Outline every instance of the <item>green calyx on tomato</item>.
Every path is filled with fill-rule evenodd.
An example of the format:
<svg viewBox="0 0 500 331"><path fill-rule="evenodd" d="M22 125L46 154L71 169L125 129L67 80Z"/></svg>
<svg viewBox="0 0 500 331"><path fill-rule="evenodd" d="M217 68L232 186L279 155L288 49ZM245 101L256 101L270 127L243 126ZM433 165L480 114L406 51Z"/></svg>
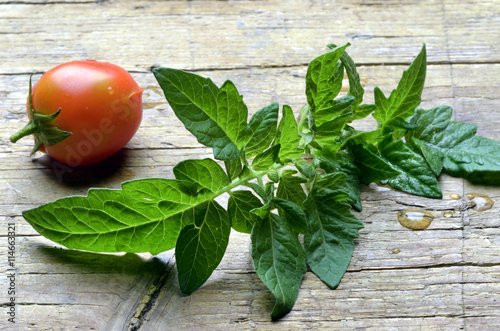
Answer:
<svg viewBox="0 0 500 331"><path fill-rule="evenodd" d="M30 122L26 127L11 137L13 143L26 135L34 134L35 144L32 154L37 150L45 152L57 161L73 167L86 165L102 161L122 149L135 134L142 120L142 94L143 90L126 70L114 64L92 60L74 61L61 64L45 72L32 88L30 79L30 90L27 102L27 109Z"/></svg>
<svg viewBox="0 0 500 331"><path fill-rule="evenodd" d="M60 142L70 136L72 132L65 131L51 125L49 124L52 122L58 117L61 111L61 107L54 114L43 114L37 113L33 110L32 99L32 76L30 76L29 83L28 109L30 121L25 127L10 137L10 140L13 144L23 137L33 134L34 135L35 143L30 155L32 155L41 148L42 145L49 146L54 145Z"/></svg>

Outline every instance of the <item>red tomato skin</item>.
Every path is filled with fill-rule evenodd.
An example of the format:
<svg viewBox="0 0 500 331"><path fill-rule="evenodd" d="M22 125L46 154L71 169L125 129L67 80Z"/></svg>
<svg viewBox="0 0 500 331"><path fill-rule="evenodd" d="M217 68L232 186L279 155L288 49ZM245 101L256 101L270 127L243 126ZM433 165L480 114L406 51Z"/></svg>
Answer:
<svg viewBox="0 0 500 331"><path fill-rule="evenodd" d="M38 82L32 87L32 103L34 111L43 114L51 114L61 109L59 116L50 124L62 130L72 132L72 135L57 144L49 146L42 145L41 150L49 154L53 159L73 167L87 165L101 161L116 153L129 142L139 128L142 118L142 94L143 90L126 70L111 63L88 60L86 61L73 61L62 64L44 73Z"/></svg>

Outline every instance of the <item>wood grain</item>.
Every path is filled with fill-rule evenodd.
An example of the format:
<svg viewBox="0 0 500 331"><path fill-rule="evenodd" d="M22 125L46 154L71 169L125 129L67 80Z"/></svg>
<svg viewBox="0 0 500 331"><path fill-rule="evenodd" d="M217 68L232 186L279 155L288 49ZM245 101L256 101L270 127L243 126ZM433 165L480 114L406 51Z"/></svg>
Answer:
<svg viewBox="0 0 500 331"><path fill-rule="evenodd" d="M349 269L339 287L333 292L310 272L305 275L297 302L291 313L276 323L269 319L274 300L253 270L249 236L233 232L226 256L206 284L190 296L181 295L176 277L175 262L170 251L153 257L148 254L99 254L67 250L39 236L22 218L21 211L68 195L85 194L89 187L119 188L121 181L144 177L173 177L172 167L182 159L210 157L212 152L198 143L178 122L152 75L151 68L160 65L190 70L213 79L218 86L229 78L235 83L252 113L274 101L289 105L297 112L305 102L304 83L307 62L324 52L326 44L351 42L349 53L358 64L367 102L373 101L372 91L376 85L388 94L423 43L427 45L429 63L422 107L447 104L455 108L454 119L478 125L478 134L500 141L500 44L497 33L500 29L500 3L496 1L437 1L361 0L341 1L94 1L88 0L0 1L0 95L2 103L0 122L0 222L16 224L18 307L15 329L2 313L0 328L17 330L178 330L237 329L492 330L500 329L500 191L497 187L479 186L447 175L440 178L444 199L436 200L412 196L374 184L361 186L364 210L356 215L364 222ZM46 70L65 61L89 58L109 61L127 68L144 90L144 119L140 129L125 149L100 165L70 170L40 154L29 157L32 141L26 138L13 146L7 138L25 123L25 99L29 74L35 73L35 79ZM414 232L401 226L396 219L397 211L414 207L427 209L436 216L429 229ZM489 211L477 212L469 205L465 194L473 192L488 194L496 204ZM0 227L0 265L7 270L7 226ZM0 302L7 302L6 280L0 282ZM375 122L369 118L357 124L360 129L372 128ZM451 199L451 194L460 194L464 199Z"/></svg>

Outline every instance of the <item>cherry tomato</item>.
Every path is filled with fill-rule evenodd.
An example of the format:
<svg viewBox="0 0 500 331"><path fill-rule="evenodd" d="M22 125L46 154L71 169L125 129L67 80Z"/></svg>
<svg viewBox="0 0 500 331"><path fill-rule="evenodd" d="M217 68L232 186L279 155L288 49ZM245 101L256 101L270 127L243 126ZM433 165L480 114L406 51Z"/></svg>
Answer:
<svg viewBox="0 0 500 331"><path fill-rule="evenodd" d="M46 72L32 88L32 105L34 113L45 114L52 114L60 110L59 114L49 125L72 134L63 140L53 145L42 144L39 150L46 152L57 161L72 166L80 166L98 162L103 160L114 154L127 144L134 135L139 127L142 117L142 90L126 70L114 64L90 60L86 61L74 61L62 64Z"/></svg>

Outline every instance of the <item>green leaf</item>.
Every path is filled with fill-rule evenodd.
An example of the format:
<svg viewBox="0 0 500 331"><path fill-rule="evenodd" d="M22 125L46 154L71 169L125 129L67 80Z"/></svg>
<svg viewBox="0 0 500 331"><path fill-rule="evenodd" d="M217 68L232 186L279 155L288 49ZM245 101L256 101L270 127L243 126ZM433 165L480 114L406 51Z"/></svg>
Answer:
<svg viewBox="0 0 500 331"><path fill-rule="evenodd" d="M349 199L349 193L345 184L346 182L346 173L339 171L338 171L324 175L317 175L316 181L315 181L313 189L310 191L314 191L314 195L318 196L323 195L331 197L337 201L343 201Z"/></svg>
<svg viewBox="0 0 500 331"><path fill-rule="evenodd" d="M288 313L292 308L297 298L303 274L307 271L305 259L306 255L297 237L287 223L280 217L271 213L267 218L256 224L251 232L252 250L251 254L254 262L255 271L274 296L276 300L271 316L274 319L280 318Z"/></svg>
<svg viewBox="0 0 500 331"><path fill-rule="evenodd" d="M246 105L243 100L243 96L240 95L235 85L230 80L226 80L221 87L217 97L217 112L209 112L226 133L231 140L240 148L241 148L249 133L247 122L248 114L248 110Z"/></svg>
<svg viewBox="0 0 500 331"><path fill-rule="evenodd" d="M261 199L267 203L268 201L267 193L265 191L263 187L256 183L252 182L247 182L243 184L245 185L253 190Z"/></svg>
<svg viewBox="0 0 500 331"><path fill-rule="evenodd" d="M345 151L334 153L326 148L320 151L315 151L315 158L314 165L329 174L337 172L341 172L345 174L345 183L342 185L350 197L344 202L348 202L353 208L361 212L362 208L359 186L359 177L361 173L354 163L354 157L352 154Z"/></svg>
<svg viewBox="0 0 500 331"><path fill-rule="evenodd" d="M282 217L291 225L292 229L298 231L296 232L305 233L307 227L306 220L306 216L304 210L300 206L295 203L285 199L278 198L274 198L270 201L278 208L279 214Z"/></svg>
<svg viewBox="0 0 500 331"><path fill-rule="evenodd" d="M349 198L345 202L349 203L352 207L358 211L362 211L362 206L360 193L359 186L359 180L360 172L354 163L354 155L344 152L336 154L337 159L341 166L341 171L346 174L345 188L349 194Z"/></svg>
<svg viewBox="0 0 500 331"><path fill-rule="evenodd" d="M277 125L279 109L279 103L272 103L272 104L259 110L250 118L249 126L251 131L250 138L246 145L246 157L250 158L264 151L271 143L275 138L277 130Z"/></svg>
<svg viewBox="0 0 500 331"><path fill-rule="evenodd" d="M361 84L361 81L354 62L347 52L344 52L340 58L341 61L345 68L347 76L349 81L349 85L348 96L354 97L354 101L351 106L352 112L356 115L358 106L363 100L364 89Z"/></svg>
<svg viewBox="0 0 500 331"><path fill-rule="evenodd" d="M263 207L262 203L251 191L243 190L239 190L230 192L230 196L228 202L228 213L231 220L231 224L233 229L239 232L251 234L252 228L259 219L255 214L251 212L253 209L257 209Z"/></svg>
<svg viewBox="0 0 500 331"><path fill-rule="evenodd" d="M443 168L450 175L464 177L480 183L499 182L495 178L495 172L498 179L500 170L500 142L479 136L475 136L477 128L474 124L451 121L452 108L444 106L426 110L418 109L413 119L418 128L408 133L407 138L411 136L411 141L420 151L437 176Z"/></svg>
<svg viewBox="0 0 500 331"><path fill-rule="evenodd" d="M458 145L463 142L471 138L476 134L477 126L473 124L453 121L450 121L444 130L435 133L431 138L423 140L434 146L438 148L442 148L446 149L451 148Z"/></svg>
<svg viewBox="0 0 500 331"><path fill-rule="evenodd" d="M243 167L241 160L238 158L236 158L229 161L224 161L225 166L228 177L230 181L232 181L236 179L242 173Z"/></svg>
<svg viewBox="0 0 500 331"><path fill-rule="evenodd" d="M446 172L453 176L461 176L470 179L471 181L485 184L500 183L500 142L480 136L474 136L454 146L452 150L445 150L444 168ZM479 178L485 176L486 181Z"/></svg>
<svg viewBox="0 0 500 331"><path fill-rule="evenodd" d="M467 178L474 182L486 184L495 183L499 183L500 169L500 142L479 136L473 136L461 141L458 139L454 141L443 136L443 140L440 141L434 140L434 143L425 142L412 136L412 142L418 147L433 170L436 174L443 168L449 175ZM460 131L461 125L457 125L459 122L451 122L445 131L453 137L453 132L461 136L468 130Z"/></svg>
<svg viewBox="0 0 500 331"><path fill-rule="evenodd" d="M356 165L360 171L360 181L365 183L376 182L392 178L397 176L402 173L389 162L369 149L368 146L356 145L352 149L355 155Z"/></svg>
<svg viewBox="0 0 500 331"><path fill-rule="evenodd" d="M402 137L407 132L403 130L411 130L417 128L416 124L414 123L409 122L408 120L404 120L400 118L399 118L392 120L391 124L394 128L393 133L394 131L394 136L398 138ZM398 136L400 131L401 133L402 131L402 135Z"/></svg>
<svg viewBox="0 0 500 331"><path fill-rule="evenodd" d="M265 183L264 189L266 193L267 198L270 200L272 199L274 195L275 187L274 182L269 182Z"/></svg>
<svg viewBox="0 0 500 331"><path fill-rule="evenodd" d="M255 215L260 219L264 219L268 217L270 215L272 207L272 205L269 200L266 204L260 207L255 208L251 210L251 213Z"/></svg>
<svg viewBox="0 0 500 331"><path fill-rule="evenodd" d="M256 156L253 161L251 166L254 170L258 171L263 170L267 170L272 167L277 160L279 154L280 146L279 144L271 147L262 153Z"/></svg>
<svg viewBox="0 0 500 331"><path fill-rule="evenodd" d="M300 109L298 121L298 130L300 135L310 132L311 129L314 123L314 119L311 111L311 107L307 104Z"/></svg>
<svg viewBox="0 0 500 331"><path fill-rule="evenodd" d="M174 69L158 67L152 70L169 103L178 118L182 121L185 126L198 140L202 144L213 148L215 159L229 161L239 156L239 151L248 135L247 122L248 111L241 97L233 84L228 80L220 89L208 78L204 78L198 75Z"/></svg>
<svg viewBox="0 0 500 331"><path fill-rule="evenodd" d="M317 110L324 108L329 108L330 104L338 94L338 84L335 84L335 80L339 79L338 70L338 62L343 52L350 44L346 44L346 45L332 49L332 50L316 58L310 62L306 75L306 91L307 101L311 108L313 113Z"/></svg>
<svg viewBox="0 0 500 331"><path fill-rule="evenodd" d="M322 149L321 145L314 139L315 137L315 132L313 131L312 131L305 133L301 133L302 138L301 139L301 146L303 146L304 150L308 150L308 148L311 148Z"/></svg>
<svg viewBox="0 0 500 331"><path fill-rule="evenodd" d="M238 177L241 179L243 178L247 178L252 175L252 171L249 167L246 160L244 161L245 165L242 166L242 170Z"/></svg>
<svg viewBox="0 0 500 331"><path fill-rule="evenodd" d="M356 111L350 121L358 120L362 119L366 117L375 111L376 107L376 105L372 104L361 104L363 105L359 105L356 109Z"/></svg>
<svg viewBox="0 0 500 331"><path fill-rule="evenodd" d="M381 135L381 129L376 129L372 131L360 131L356 130L350 126L348 124L345 128L344 137L343 135L344 140L340 147L352 145L369 145L376 141L380 139Z"/></svg>
<svg viewBox="0 0 500 331"><path fill-rule="evenodd" d="M308 214L307 221L307 231L304 236L304 245L307 255L307 262L312 271L324 282L332 289L336 288L345 273L350 262L354 247L353 239L358 237L358 230L363 228L363 223L350 213L350 205L343 203L336 202L332 197L324 196L314 196L308 200L307 209Z"/></svg>
<svg viewBox="0 0 500 331"><path fill-rule="evenodd" d="M393 187L405 192L417 195L435 198L442 198L442 193L440 187L435 175L429 167L423 157L415 152L401 140L397 140L383 145L380 151L383 158L389 162L395 168L401 173L398 176L383 182L388 184Z"/></svg>
<svg viewBox="0 0 500 331"><path fill-rule="evenodd" d="M298 147L301 137L298 132L298 127L292 109L288 105L284 105L282 111L283 115L281 120L279 124L278 131L274 144L280 144L281 146L278 156L279 160L283 163L289 160L295 160L301 157L304 152L301 148Z"/></svg>
<svg viewBox="0 0 500 331"><path fill-rule="evenodd" d="M87 197L81 196L73 196L62 198L53 202L23 212L23 216L40 234L53 241L72 249L78 249L99 252L128 252L133 253L148 252L155 254L174 248L178 235L182 228L194 222L194 208L210 199L206 194L196 194L196 187L190 182L166 179L141 179L122 183L122 190L100 189L90 189Z"/></svg>
<svg viewBox="0 0 500 331"><path fill-rule="evenodd" d="M424 85L426 73L426 49L424 44L420 52L408 69L404 71L401 79L396 89L392 91L391 95L388 99L379 88L375 88L375 103L376 107L373 116L382 127L391 126L396 126L395 124L405 121L408 117L412 116L416 108L421 103L421 96Z"/></svg>
<svg viewBox="0 0 500 331"><path fill-rule="evenodd" d="M452 114L452 109L448 106L442 106L440 107L436 107L429 110L417 109L414 115L409 120L409 122L417 126L408 132L405 138L407 142L411 142L421 153L423 155L432 171L436 176L440 175L444 165L444 155L440 148L436 149L429 146L424 142L434 140L434 136L439 132L443 131L449 125Z"/></svg>
<svg viewBox="0 0 500 331"><path fill-rule="evenodd" d="M272 181L275 183L278 183L279 181L279 173L278 171L273 169L274 170L270 170L267 174L267 177Z"/></svg>
<svg viewBox="0 0 500 331"><path fill-rule="evenodd" d="M306 198L306 195L303 188L301 184L307 182L306 178L295 176L296 171L290 170L284 170L281 174L276 194L276 197L285 199L289 201L293 202L301 207L303 206L303 203Z"/></svg>
<svg viewBox="0 0 500 331"><path fill-rule="evenodd" d="M324 108L315 112L314 115L314 121L316 126L320 126L327 122L329 122L346 113L350 113L352 115L350 106L354 103L355 98L351 96L346 96L333 100L329 108Z"/></svg>
<svg viewBox="0 0 500 331"><path fill-rule="evenodd" d="M440 175L444 165L444 156L441 150L430 147L425 142L414 137L413 136L411 141L419 150L424 157L431 170L432 170L435 176L439 176Z"/></svg>
<svg viewBox="0 0 500 331"><path fill-rule="evenodd" d="M416 124L416 128L410 131L406 141L410 141L409 137L414 137L424 141L430 141L434 139L434 135L439 132L445 129L448 125L451 119L453 111L451 107L447 106L441 106L426 110L420 108L415 111L415 113L409 121Z"/></svg>
<svg viewBox="0 0 500 331"><path fill-rule="evenodd" d="M351 96L355 99L351 107L352 112L356 118L358 107L363 100L364 90L361 84L361 81L354 62L347 52L345 52L341 55L340 60L344 67L349 81L349 85L348 96ZM338 46L331 44L327 46L331 49L333 49Z"/></svg>
<svg viewBox="0 0 500 331"><path fill-rule="evenodd" d="M231 227L229 218L225 209L216 202L212 200L195 209L195 222L183 228L179 235L176 246L175 255L178 272L179 285L183 293L188 294L193 292L205 283L222 259L226 250L228 244Z"/></svg>
<svg viewBox="0 0 500 331"><path fill-rule="evenodd" d="M314 166L313 166L309 164L304 160L302 159L294 161L294 164L297 169L304 177L309 178L313 178L316 174Z"/></svg>
<svg viewBox="0 0 500 331"><path fill-rule="evenodd" d="M321 144L325 144L332 141L339 136L340 136L345 125L352 114L348 113L340 116L331 121L323 123L321 126L316 128L315 135L315 140Z"/></svg>
<svg viewBox="0 0 500 331"><path fill-rule="evenodd" d="M188 160L182 161L175 166L174 165L173 171L176 179L189 181L195 184L199 190L203 188L207 189L212 192L216 192L220 190L224 187L229 184L229 180L224 171L214 160L206 158L208 159L196 160Z"/></svg>
<svg viewBox="0 0 500 331"><path fill-rule="evenodd" d="M333 96L338 96L342 89L343 82L345 69L343 64L340 61L337 65L334 76L331 83L330 90L330 94ZM318 111L322 109L322 107L314 109ZM327 102L324 106L328 107L329 103ZM332 100L333 102L335 97L333 97Z"/></svg>

